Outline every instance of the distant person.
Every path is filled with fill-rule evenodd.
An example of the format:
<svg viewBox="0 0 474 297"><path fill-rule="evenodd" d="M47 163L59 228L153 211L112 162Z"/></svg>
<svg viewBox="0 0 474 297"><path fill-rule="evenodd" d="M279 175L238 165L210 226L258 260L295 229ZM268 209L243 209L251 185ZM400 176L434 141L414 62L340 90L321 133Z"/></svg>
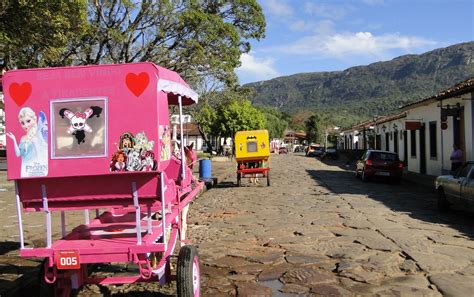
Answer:
<svg viewBox="0 0 474 297"><path fill-rule="evenodd" d="M453 173L457 171L461 166L462 164L462 159L463 155L462 151L457 144L454 144L453 147L453 151L450 158L451 162L451 170Z"/></svg>

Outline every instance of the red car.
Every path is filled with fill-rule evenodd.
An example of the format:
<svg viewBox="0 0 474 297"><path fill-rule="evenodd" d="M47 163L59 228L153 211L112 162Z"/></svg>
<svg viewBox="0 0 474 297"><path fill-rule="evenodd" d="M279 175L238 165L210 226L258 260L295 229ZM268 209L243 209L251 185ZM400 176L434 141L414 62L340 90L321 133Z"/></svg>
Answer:
<svg viewBox="0 0 474 297"><path fill-rule="evenodd" d="M279 147L279 154L287 154L288 152L287 148L285 147Z"/></svg>
<svg viewBox="0 0 474 297"><path fill-rule="evenodd" d="M365 154L357 161L355 173L357 177L361 177L364 182L368 181L372 178L377 177L384 177L389 179L397 183L400 183L402 178L403 164L398 158L398 154L386 151L372 150L367 150Z"/></svg>

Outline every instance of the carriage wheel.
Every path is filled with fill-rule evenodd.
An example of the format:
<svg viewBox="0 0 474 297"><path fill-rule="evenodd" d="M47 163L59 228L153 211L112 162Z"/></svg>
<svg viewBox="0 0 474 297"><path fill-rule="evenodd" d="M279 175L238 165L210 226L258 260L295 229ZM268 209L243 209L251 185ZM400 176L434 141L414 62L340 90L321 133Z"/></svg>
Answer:
<svg viewBox="0 0 474 297"><path fill-rule="evenodd" d="M240 188L241 184L241 173L237 173L237 186L239 186Z"/></svg>
<svg viewBox="0 0 474 297"><path fill-rule="evenodd" d="M177 297L200 297L200 275L199 260L197 250L195 246L186 245L181 248L178 256L177 267Z"/></svg>
<svg viewBox="0 0 474 297"><path fill-rule="evenodd" d="M266 172L267 178L267 186L270 186L270 175L269 171Z"/></svg>

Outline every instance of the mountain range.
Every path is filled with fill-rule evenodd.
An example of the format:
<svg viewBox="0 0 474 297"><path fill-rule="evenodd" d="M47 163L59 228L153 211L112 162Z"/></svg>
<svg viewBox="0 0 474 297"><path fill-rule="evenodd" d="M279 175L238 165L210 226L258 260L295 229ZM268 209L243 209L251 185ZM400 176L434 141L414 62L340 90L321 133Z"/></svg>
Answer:
<svg viewBox="0 0 474 297"><path fill-rule="evenodd" d="M254 89L254 97L250 99L257 105L273 106L282 111L293 114L303 110L308 110L330 114L340 125L345 125L377 115L384 115L394 112L401 106L435 94L443 89L474 76L474 42L467 42L433 50L419 55L404 55L388 61L373 63L369 65L352 67L342 71L303 73L243 85Z"/></svg>

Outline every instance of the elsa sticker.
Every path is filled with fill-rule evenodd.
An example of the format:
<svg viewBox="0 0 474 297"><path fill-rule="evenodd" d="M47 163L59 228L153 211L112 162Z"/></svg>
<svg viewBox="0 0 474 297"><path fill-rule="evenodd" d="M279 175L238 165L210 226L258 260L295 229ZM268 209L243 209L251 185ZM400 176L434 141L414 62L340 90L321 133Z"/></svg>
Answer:
<svg viewBox="0 0 474 297"><path fill-rule="evenodd" d="M37 117L34 111L30 107L25 107L20 110L18 117L20 123L26 134L21 137L19 144L18 144L15 136L10 131L6 134L13 142L16 156L21 158L21 177L28 177L47 176L48 172L48 148L47 143L48 127L45 112L40 111Z"/></svg>

